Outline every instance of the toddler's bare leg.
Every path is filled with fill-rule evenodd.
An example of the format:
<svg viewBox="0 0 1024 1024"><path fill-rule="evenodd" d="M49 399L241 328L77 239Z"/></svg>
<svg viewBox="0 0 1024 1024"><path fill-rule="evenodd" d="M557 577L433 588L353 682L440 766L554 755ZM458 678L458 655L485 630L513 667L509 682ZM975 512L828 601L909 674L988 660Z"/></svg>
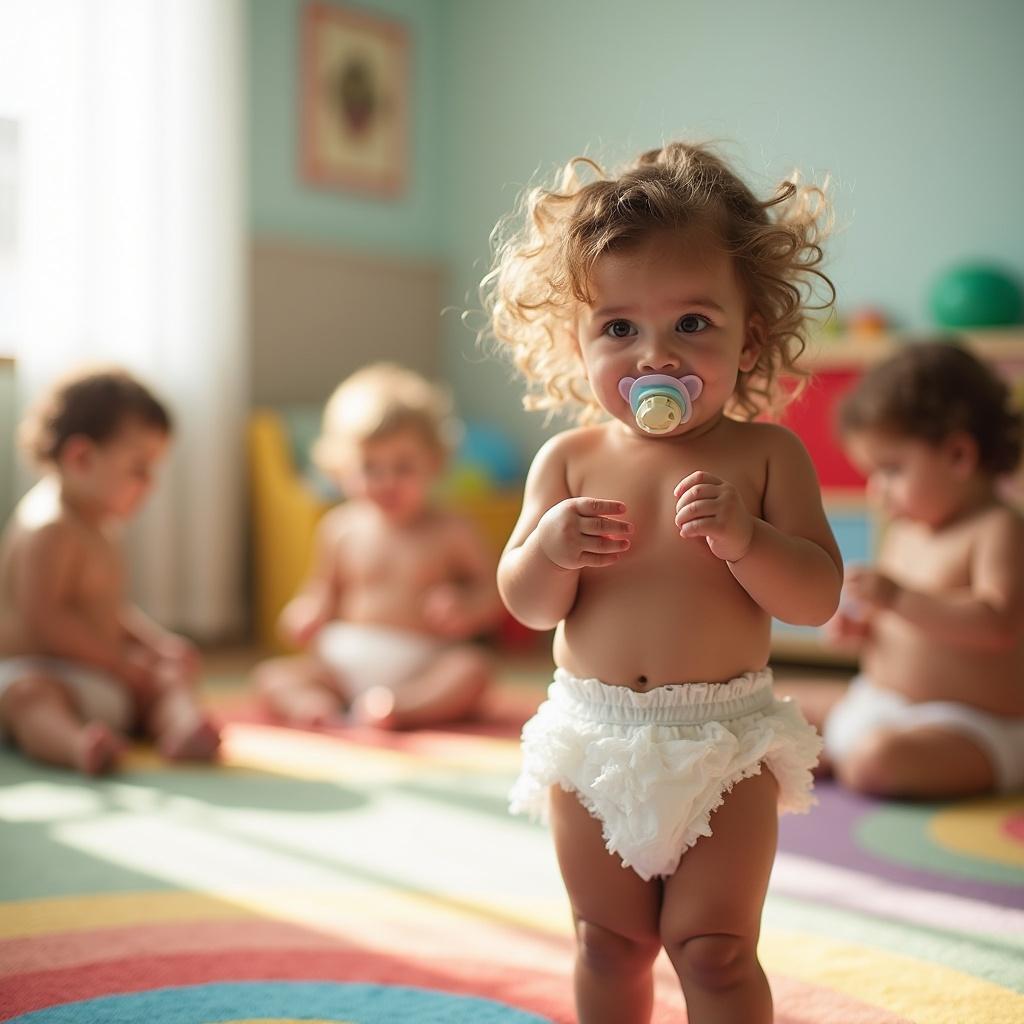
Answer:
<svg viewBox="0 0 1024 1024"><path fill-rule="evenodd" d="M313 728L340 722L345 708L345 701L339 692L329 669L317 659L307 656L297 656L264 661L253 670L253 681L268 710L288 724L304 728Z"/></svg>
<svg viewBox="0 0 1024 1024"><path fill-rule="evenodd" d="M560 867L573 910L577 943L575 991L579 1024L648 1024L653 1007L653 963L661 947L658 930L658 920L662 891L659 881L644 882L632 869L623 869L620 858L606 851L600 822L586 811L576 796L556 786L551 789L551 824Z"/></svg>
<svg viewBox="0 0 1024 1024"><path fill-rule="evenodd" d="M492 668L484 654L469 645L446 650L418 677L393 690L383 687L374 687L354 698L351 714L354 720L382 728L399 729L421 728L463 720L475 710L492 679Z"/></svg>
<svg viewBox="0 0 1024 1024"><path fill-rule="evenodd" d="M773 776L763 769L761 775L739 782L711 818L712 836L702 838L684 855L675 874L666 880L660 924L661 937L682 985L690 1024L771 1024L773 999L756 951L761 914L775 852L777 837L777 785Z"/></svg>
<svg viewBox="0 0 1024 1024"><path fill-rule="evenodd" d="M105 724L100 722L83 723L63 685L53 679L43 676L31 676L13 682L0 697L0 719L11 734L17 746L28 756L48 763L76 769L87 775L96 775L113 769L123 748L123 740Z"/></svg>
<svg viewBox="0 0 1024 1024"><path fill-rule="evenodd" d="M215 756L220 744L220 733L201 705L195 690L187 682L167 684L155 699L145 718L146 729L155 741L161 754L171 760L190 760L207 761Z"/></svg>
<svg viewBox="0 0 1024 1024"><path fill-rule="evenodd" d="M839 780L854 790L877 796L933 799L959 797L989 792L996 787L994 767L988 754L971 738L950 728L938 726L923 726L904 730L878 730L868 735L835 769Z"/></svg>

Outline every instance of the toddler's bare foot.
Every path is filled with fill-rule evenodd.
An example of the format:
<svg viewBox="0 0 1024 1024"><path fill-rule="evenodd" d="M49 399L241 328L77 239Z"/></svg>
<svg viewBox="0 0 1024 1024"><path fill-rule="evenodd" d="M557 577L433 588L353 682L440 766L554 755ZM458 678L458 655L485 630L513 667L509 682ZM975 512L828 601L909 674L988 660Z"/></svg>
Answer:
<svg viewBox="0 0 1024 1024"><path fill-rule="evenodd" d="M194 721L182 723L182 727L174 729L160 739L159 748L162 755L169 760L180 761L209 761L215 756L220 745L220 732L207 718L198 718Z"/></svg>
<svg viewBox="0 0 1024 1024"><path fill-rule="evenodd" d="M350 720L355 724L366 725L384 729L393 729L397 727L396 703L394 692L383 686L375 686L363 693L353 701L350 713Z"/></svg>
<svg viewBox="0 0 1024 1024"><path fill-rule="evenodd" d="M106 724L99 722L92 722L83 726L79 735L74 756L75 767L84 774L94 776L113 770L116 766L123 747L123 742Z"/></svg>

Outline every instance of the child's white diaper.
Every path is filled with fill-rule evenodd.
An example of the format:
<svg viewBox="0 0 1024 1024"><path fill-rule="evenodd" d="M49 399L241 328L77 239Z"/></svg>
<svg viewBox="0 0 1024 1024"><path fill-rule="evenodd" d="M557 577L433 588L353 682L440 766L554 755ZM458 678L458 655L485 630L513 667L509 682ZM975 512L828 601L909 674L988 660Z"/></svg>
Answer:
<svg viewBox="0 0 1024 1024"><path fill-rule="evenodd" d="M84 721L99 721L122 733L128 733L135 725L136 711L134 702L127 687L104 673L84 664L67 660L42 656L25 656L0 660L0 696L11 685L19 680L33 676L46 676L63 684L71 695L78 713Z"/></svg>
<svg viewBox="0 0 1024 1024"><path fill-rule="evenodd" d="M844 698L831 710L824 727L825 752L832 761L841 762L870 733L879 729L911 729L923 726L941 726L968 736L986 751L992 761L998 788L1004 792L1024 788L1024 718L1010 718L991 714L958 702L942 701L913 703L901 694L878 687L861 674L852 681Z"/></svg>
<svg viewBox="0 0 1024 1024"><path fill-rule="evenodd" d="M644 693L592 679L578 679L558 668L546 700L522 730L523 768L510 794L511 812L547 818L549 788L554 784L575 792L588 811L602 822L606 847L644 879L673 874L684 852L702 836L712 835L710 816L737 782L760 773L763 763L778 780L780 811L805 812L813 802L811 770L817 762L822 742L793 701L774 698L771 670L751 672L725 683L666 684Z"/></svg>
<svg viewBox="0 0 1024 1024"><path fill-rule="evenodd" d="M436 637L390 627L335 621L324 626L317 635L314 645L315 654L339 675L339 685L347 695L354 695L376 686L394 688L423 671L437 655L443 646L443 641Z"/></svg>

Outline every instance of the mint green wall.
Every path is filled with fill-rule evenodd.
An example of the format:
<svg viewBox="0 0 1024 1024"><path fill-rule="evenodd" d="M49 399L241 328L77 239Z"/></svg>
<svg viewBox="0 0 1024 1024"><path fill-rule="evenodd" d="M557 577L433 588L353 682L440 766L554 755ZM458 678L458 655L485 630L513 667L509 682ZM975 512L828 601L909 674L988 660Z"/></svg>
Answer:
<svg viewBox="0 0 1024 1024"><path fill-rule="evenodd" d="M831 172L840 228L828 251L842 306L881 305L909 327L925 324L927 283L945 265L976 254L1002 260L1024 278L1024 130L1024 5L1016 0L866 0L860 3L744 0L447 0L445 111L453 127L444 165L446 243L453 272L453 302L467 303L486 264L488 232L524 182L586 148L615 162L674 135L725 139L749 178L764 185L796 165L817 176ZM450 325L448 369L466 413L500 415L527 445L537 443L540 418L518 411L519 388L503 368L476 360L470 335Z"/></svg>
<svg viewBox="0 0 1024 1024"><path fill-rule="evenodd" d="M363 0L360 6L398 17L409 25L413 42L413 176L408 196L396 202L318 190L300 184L296 171L298 29L301 0L250 0L250 208L254 232L439 259L450 264L452 307L471 306L488 260L487 234L523 184L584 149L615 162L676 135L723 139L751 182L765 188L795 165L817 177L831 173L839 226L828 253L843 308L876 304L905 326L925 326L927 284L946 265L974 255L1000 260L1024 278L1024 130L1024 4L1016 0L866 0L854 4L839 0L474 0ZM478 355L471 334L451 314L446 319L446 367L463 413L500 419L529 447L541 436L540 423L519 411L520 388L504 365Z"/></svg>
<svg viewBox="0 0 1024 1024"><path fill-rule="evenodd" d="M439 205L443 148L437 139L442 127L441 80L442 50L442 0L365 0L357 6L404 22L410 33L412 61L412 169L407 193L398 200L376 199L301 184L298 171L299 33L302 0L249 0L249 196L251 228L257 233L416 256L438 255L444 243Z"/></svg>

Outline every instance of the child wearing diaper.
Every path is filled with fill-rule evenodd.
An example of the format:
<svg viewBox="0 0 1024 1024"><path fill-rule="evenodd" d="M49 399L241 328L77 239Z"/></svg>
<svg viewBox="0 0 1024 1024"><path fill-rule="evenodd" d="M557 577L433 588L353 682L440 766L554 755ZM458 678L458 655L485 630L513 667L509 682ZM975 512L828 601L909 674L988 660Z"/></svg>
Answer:
<svg viewBox="0 0 1024 1024"><path fill-rule="evenodd" d="M216 754L220 736L198 702L199 654L190 642L159 627L124 598L125 568L117 543L119 529L139 511L169 444L172 423L164 406L140 383L120 369L78 372L59 383L32 408L19 428L23 450L44 475L16 507L0 542L0 731L30 757L93 775L115 768L126 734L139 731L155 740L161 753L171 759L210 759Z"/></svg>
<svg viewBox="0 0 1024 1024"><path fill-rule="evenodd" d="M998 480L1019 466L1024 418L1012 405L1007 386L987 365L951 341L913 343L866 374L840 405L840 428L848 455L867 477L868 494L889 518L875 565L850 569L840 610L829 627L834 639L859 646L862 673L849 685L810 695L804 710L823 730L826 755L839 779L856 790L892 797L942 798L1024 787L1024 517L999 495Z"/></svg>
<svg viewBox="0 0 1024 1024"><path fill-rule="evenodd" d="M802 350L811 285L829 282L819 269L826 205L821 190L788 181L762 202L709 147L676 142L645 153L616 175L583 157L571 162L557 186L528 193L523 221L499 246L495 266L483 285L494 335L507 345L532 388L529 406L577 410L584 425L558 434L540 449L529 473L522 515L499 563L499 591L512 614L534 629L554 628L556 673L546 701L523 730L523 767L511 795L512 810L549 816L577 933L576 1002L581 1024L647 1022L653 1009L653 960L664 947L679 977L691 1023L767 1024L772 1018L772 996L756 952L762 907L776 846L777 812L807 810L820 741L794 703L775 699L768 664L771 616L793 623L824 624L837 608L842 576L840 557L824 514L813 466L800 441L783 427L753 420L779 393L778 382Z"/></svg>
<svg viewBox="0 0 1024 1024"><path fill-rule="evenodd" d="M447 403L440 391L415 373L390 364L377 364L358 371L336 388L325 409L322 434L313 451L318 466L337 481L348 499L324 516L318 529L312 568L306 583L281 614L281 630L304 654L265 662L255 670L255 681L269 709L288 724L312 727L347 721L394 729L430 726L467 717L475 710L492 677L489 661L470 639L492 626L501 612L494 581L493 559L469 522L435 504L431 491L445 467L454 430Z"/></svg>

